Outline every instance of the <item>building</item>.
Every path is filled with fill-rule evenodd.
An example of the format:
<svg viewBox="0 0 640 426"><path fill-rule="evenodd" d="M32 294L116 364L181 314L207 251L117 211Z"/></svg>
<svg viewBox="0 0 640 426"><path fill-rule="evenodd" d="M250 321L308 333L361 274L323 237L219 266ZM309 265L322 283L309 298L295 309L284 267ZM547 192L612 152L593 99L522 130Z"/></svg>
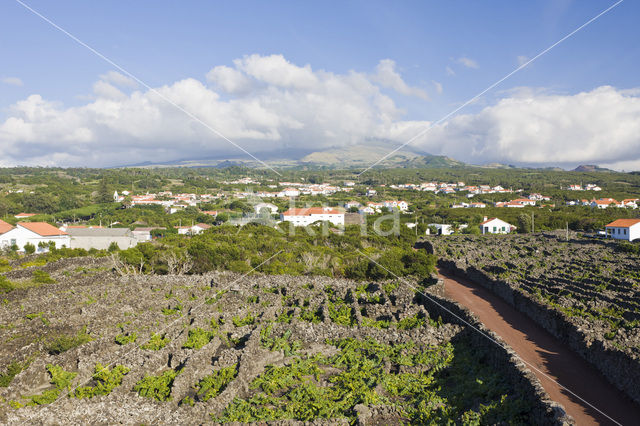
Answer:
<svg viewBox="0 0 640 426"><path fill-rule="evenodd" d="M105 250L109 248L113 243L117 244L120 249L124 250L136 246L139 241L130 229L126 228L66 228L70 238L69 248L81 248L87 250L92 249Z"/></svg>
<svg viewBox="0 0 640 426"><path fill-rule="evenodd" d="M449 224L442 224L430 223L427 227L432 227L436 229L436 235L450 235L454 233L454 229L453 225ZM426 230L427 234L429 235L429 229Z"/></svg>
<svg viewBox="0 0 640 426"><path fill-rule="evenodd" d="M482 234L489 234L487 233L496 234L506 234L516 229L516 227L500 219L496 218L487 219L487 217L485 217L483 222L480 225L480 229Z"/></svg>
<svg viewBox="0 0 640 426"><path fill-rule="evenodd" d="M20 213L14 216L14 217L18 219L27 219L31 217L36 216L36 213Z"/></svg>
<svg viewBox="0 0 640 426"><path fill-rule="evenodd" d="M263 209L264 209L268 210L269 214L273 214L277 213L278 209L279 208L275 205L270 203L259 203L254 206L255 215L256 214L260 214Z"/></svg>
<svg viewBox="0 0 640 426"><path fill-rule="evenodd" d="M0 247L9 247L16 245L20 251L24 250L24 246L29 243L36 247L36 252L43 252L48 251L48 247L50 243L54 243L56 248L70 247L70 235L45 222L21 222L16 225L16 227L0 235Z"/></svg>
<svg viewBox="0 0 640 426"><path fill-rule="evenodd" d="M292 208L281 214L281 220L284 221L292 222L294 226L307 226L313 223L321 221L327 221L332 223L335 225L344 225L344 213L328 207L312 207L308 208Z"/></svg>
<svg viewBox="0 0 640 426"><path fill-rule="evenodd" d="M640 238L640 219L618 219L606 225L605 230L606 236L610 238L632 241Z"/></svg>
<svg viewBox="0 0 640 426"><path fill-rule="evenodd" d="M3 234L13 229L13 226L10 224L1 220L0 221L0 238L1 238Z"/></svg>

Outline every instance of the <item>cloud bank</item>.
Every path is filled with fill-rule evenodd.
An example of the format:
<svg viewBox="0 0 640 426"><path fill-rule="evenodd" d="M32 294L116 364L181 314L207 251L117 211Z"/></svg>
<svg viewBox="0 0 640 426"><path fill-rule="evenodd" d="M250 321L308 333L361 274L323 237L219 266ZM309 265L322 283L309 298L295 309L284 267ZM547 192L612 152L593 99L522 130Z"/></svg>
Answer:
<svg viewBox="0 0 640 426"><path fill-rule="evenodd" d="M131 79L113 71L102 75L94 85L90 100L81 106L68 107L34 94L10 106L6 120L0 123L0 165L103 166L182 159L228 156L242 159L245 154L162 98L167 98L260 158L260 153L290 149L312 151L330 147L364 143L370 138L383 138L403 143L426 128L430 122L404 120L405 112L395 104L408 96L428 101L427 89L406 83L393 60L384 59L370 72L352 71L341 74L293 64L281 55L249 55L234 61L231 66L214 66L203 81L190 77L155 89L163 96L141 88ZM535 165L593 163L640 169L640 92L604 86L585 92L571 95L524 89L511 93L477 113L459 115L432 129L411 144L428 152L447 155L476 164L494 161ZM441 86L434 82L436 92L441 92Z"/></svg>

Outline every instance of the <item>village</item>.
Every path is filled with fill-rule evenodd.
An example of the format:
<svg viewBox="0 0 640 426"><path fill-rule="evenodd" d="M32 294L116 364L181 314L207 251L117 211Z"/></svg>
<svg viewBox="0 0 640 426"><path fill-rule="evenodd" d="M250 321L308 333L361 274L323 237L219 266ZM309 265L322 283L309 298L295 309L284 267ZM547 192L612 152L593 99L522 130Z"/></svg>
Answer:
<svg viewBox="0 0 640 426"><path fill-rule="evenodd" d="M380 193L409 191L426 192L438 196L457 195L469 201L457 201L449 204L450 209L523 208L527 207L548 208L556 207L551 197L533 191L524 197L522 189L512 190L499 185L467 185L463 182L431 182L384 185L377 187L362 187L351 181L345 181L340 185L331 183L263 182L247 177L220 183L232 186L236 189L214 193L174 193L170 191L138 194L128 190L113 191L113 202L121 204L125 208L159 206L170 216L191 207L212 219L206 223L179 224L174 230L177 234L186 236L197 235L215 226L220 211L201 209L200 205L208 205L217 200L243 200L251 205L252 211L231 219L229 223L241 226L256 221L260 218L268 218L270 224L287 223L300 228L324 221L336 227L365 223L367 216L385 214L396 212L403 215L412 215L410 203L404 200L390 199L378 201ZM126 249L154 239L154 231L161 231L167 228L140 225L124 227L117 222L108 224L61 223L56 226L46 222L33 222L38 213L20 213L13 216L18 220L15 226L0 220L0 248L40 253L48 251L50 247L60 247L103 250L111 248ZM632 241L640 237L640 219L619 219L609 223L599 232L601 236ZM585 206L599 210L611 208L638 209L639 198L630 198L619 201L612 198L598 198L565 201L566 206ZM498 217L485 217L474 228L482 234L504 234L518 231L518 227ZM309 205L298 208L296 202L301 197L331 197L341 193L347 195L352 194L361 201L353 199L330 206ZM466 223L428 223L424 233L442 235L471 231ZM515 194L519 194L519 198L492 202L470 201L475 197L490 194ZM572 185L560 189L571 192L578 191L599 192L601 188L594 184ZM289 209L282 209L269 200L287 201ZM274 191L251 190L252 186L266 186ZM417 221L407 220L404 224L410 228L417 227ZM22 191L8 189L7 193Z"/></svg>

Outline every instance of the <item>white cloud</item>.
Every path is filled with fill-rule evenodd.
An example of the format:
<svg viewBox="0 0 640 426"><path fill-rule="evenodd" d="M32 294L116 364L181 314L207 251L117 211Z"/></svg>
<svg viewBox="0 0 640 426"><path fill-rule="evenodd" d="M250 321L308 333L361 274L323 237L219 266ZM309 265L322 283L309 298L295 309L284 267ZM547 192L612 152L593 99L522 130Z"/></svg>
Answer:
<svg viewBox="0 0 640 426"><path fill-rule="evenodd" d="M528 62L530 59L530 58L524 55L520 55L516 58L519 66L521 66Z"/></svg>
<svg viewBox="0 0 640 426"><path fill-rule="evenodd" d="M191 77L155 89L162 95L142 89L127 90L117 77L103 77L93 85L94 98L79 106L67 107L34 94L8 108L7 120L0 122L0 165L106 166L151 161L222 156L246 158L245 154L161 97L166 97L260 158L260 153L284 149L311 150L362 143L368 139L385 138L402 144L425 129L429 121L403 121L404 111L381 89L388 85L398 92L413 89L395 79L379 82L380 75L392 76L396 65L383 60L373 73L352 71L341 74L294 65L280 56L252 56L235 61L233 67L215 67L206 75L211 87ZM473 114L459 115L427 132L411 144L428 152L448 155L471 163L498 162L543 165L550 163L573 165L580 163L614 165L627 170L640 163L640 90L636 88L621 90L605 86L586 92L570 95L529 88L519 88L502 93L499 101ZM433 81L436 93L440 83Z"/></svg>
<svg viewBox="0 0 640 426"><path fill-rule="evenodd" d="M100 75L100 79L105 82L117 86L127 88L135 88L139 84L135 80L116 71L111 70L105 74Z"/></svg>
<svg viewBox="0 0 640 426"><path fill-rule="evenodd" d="M394 60L389 59L385 59L380 61L376 68L376 73L371 79L384 87L393 89L397 92L406 96L415 96L428 101L428 96L425 90L415 87L411 87L404 81L399 73L395 69L396 65Z"/></svg>
<svg viewBox="0 0 640 426"><path fill-rule="evenodd" d="M476 61L470 58L466 57L462 56L464 57L460 57L455 61L458 63L468 68L476 69L479 68L479 67Z"/></svg>
<svg viewBox="0 0 640 426"><path fill-rule="evenodd" d="M452 76L456 75L455 71L449 66L446 66L445 70L447 75Z"/></svg>
<svg viewBox="0 0 640 426"><path fill-rule="evenodd" d="M534 90L520 90L473 115L459 115L447 123L435 127L416 143L427 151L438 152L463 160L475 163L495 161L525 164L576 164L583 163L612 164L640 160L640 96L632 91L621 91L609 86L602 86L591 91L570 95L551 94Z"/></svg>
<svg viewBox="0 0 640 426"><path fill-rule="evenodd" d="M389 126L400 118L401 112L390 97L384 94L367 73L353 71L343 74L312 70L310 66L298 67L278 55L262 57L254 55L234 61L235 68L214 68L207 78L226 91L238 90L246 79L251 83L252 91L224 99L212 88L195 79L185 79L156 89L162 96L196 116L210 126L256 155L261 152L290 148L313 149L361 142L370 135L387 134ZM93 87L95 98L80 107L67 108L34 95L10 107L8 119L0 123L0 147L6 162L25 164L102 166L186 158L200 158L223 155L245 157L242 152L152 91L138 90L127 93L116 87L113 76L103 76Z"/></svg>
<svg viewBox="0 0 640 426"><path fill-rule="evenodd" d="M23 86L23 82L20 78L16 77L6 77L1 79L1 81L6 84L16 86Z"/></svg>
<svg viewBox="0 0 640 426"><path fill-rule="evenodd" d="M252 85L250 78L242 72L230 67L224 66L216 66L206 74L207 80L216 86L228 93L242 93L248 91Z"/></svg>
<svg viewBox="0 0 640 426"><path fill-rule="evenodd" d="M433 85L434 84L436 92L439 94L442 94L443 90L443 87L441 83L436 81L432 81Z"/></svg>

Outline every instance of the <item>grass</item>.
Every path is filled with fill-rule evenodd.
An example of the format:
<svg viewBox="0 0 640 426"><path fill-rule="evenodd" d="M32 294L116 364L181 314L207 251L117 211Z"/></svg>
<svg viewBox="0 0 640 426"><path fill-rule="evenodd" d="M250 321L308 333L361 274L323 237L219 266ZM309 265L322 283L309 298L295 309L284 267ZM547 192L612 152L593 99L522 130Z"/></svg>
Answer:
<svg viewBox="0 0 640 426"><path fill-rule="evenodd" d="M86 333L86 327L74 335L59 335L52 338L49 338L45 345L45 351L51 355L57 355L94 340L90 335Z"/></svg>

